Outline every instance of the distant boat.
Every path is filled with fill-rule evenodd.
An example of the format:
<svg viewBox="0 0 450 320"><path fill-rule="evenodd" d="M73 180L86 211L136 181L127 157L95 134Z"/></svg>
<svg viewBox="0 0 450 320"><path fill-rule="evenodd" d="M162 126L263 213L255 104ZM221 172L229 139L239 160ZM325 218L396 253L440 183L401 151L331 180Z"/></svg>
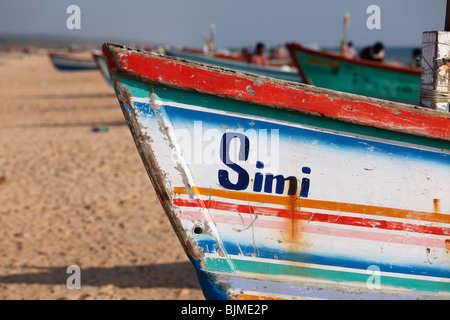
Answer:
<svg viewBox="0 0 450 320"><path fill-rule="evenodd" d="M292 43L286 45L304 83L311 84L318 87L390 100L418 104L419 102L419 91L421 83L421 69L403 66L397 66L376 62L359 59L350 59L334 53L308 49L298 44Z"/></svg>
<svg viewBox="0 0 450 320"><path fill-rule="evenodd" d="M76 57L72 57L69 55L63 54L49 53L49 56L55 68L62 71L79 71L92 70L99 69L95 61L91 59L83 59Z"/></svg>
<svg viewBox="0 0 450 320"><path fill-rule="evenodd" d="M214 55L215 58L219 58L224 59L238 61L242 62L247 63L246 58L240 54L230 53L215 52ZM289 66L293 66L293 64L292 60L288 57L286 58L269 58L269 65L271 66L278 67ZM181 51L189 53L192 53L201 55L205 55L203 51L198 49L184 48ZM179 51L181 50L177 50L175 51Z"/></svg>
<svg viewBox="0 0 450 320"><path fill-rule="evenodd" d="M103 44L103 51L121 107L156 193L186 253L196 269L205 297L209 299L450 299L450 114L433 110L324 89L308 85L254 75L111 44Z"/></svg>
<svg viewBox="0 0 450 320"><path fill-rule="evenodd" d="M16 53L0 52L0 59L22 59L28 55L24 53Z"/></svg>
<svg viewBox="0 0 450 320"><path fill-rule="evenodd" d="M102 74L102 75L109 85L112 86L112 84L108 68L107 67L105 60L101 51L94 51L92 54L95 62L96 62L98 68Z"/></svg>
<svg viewBox="0 0 450 320"><path fill-rule="evenodd" d="M277 66L272 66L266 67L231 59L219 58L197 53L182 51L183 50L165 49L167 55L203 63L215 65L221 67L233 69L256 74L290 81L301 82L301 79L296 69L288 66L281 67Z"/></svg>

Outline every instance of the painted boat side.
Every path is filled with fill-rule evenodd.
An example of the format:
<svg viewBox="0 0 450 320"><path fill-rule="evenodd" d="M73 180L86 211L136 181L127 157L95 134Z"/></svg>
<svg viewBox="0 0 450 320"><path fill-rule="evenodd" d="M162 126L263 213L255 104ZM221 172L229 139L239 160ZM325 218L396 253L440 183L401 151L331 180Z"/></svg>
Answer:
<svg viewBox="0 0 450 320"><path fill-rule="evenodd" d="M98 68L98 67L94 60L88 60L68 57L61 55L53 54L49 54L51 60L56 69L63 71L77 71L94 70Z"/></svg>
<svg viewBox="0 0 450 320"><path fill-rule="evenodd" d="M421 69L398 66L392 66L385 64L357 59L349 59L336 54L312 50L305 48L298 44L292 43L286 45L299 71L299 73L306 83L329 89L358 94L390 100L419 104L419 94Z"/></svg>
<svg viewBox="0 0 450 320"><path fill-rule="evenodd" d="M189 60L195 61L200 63L204 63L214 65L221 67L239 70L246 72L254 73L260 75L290 81L300 82L302 81L298 74L297 70L292 70L292 68L283 69L282 67L276 67L272 66L266 67L259 66L244 62L226 59L188 52L176 50L166 50L167 55Z"/></svg>
<svg viewBox="0 0 450 320"><path fill-rule="evenodd" d="M450 150L448 137L438 140L433 134L398 132L345 121L346 115L330 118L297 111L293 108L251 103L251 99L229 99L227 95L213 95L203 90L179 90L182 85L175 81L167 86L168 75L164 67L171 65L174 73L194 78L208 70L212 88L222 73L208 67L200 70L185 70L185 63L150 54L152 65L139 72L125 50L113 53L114 48L106 47L104 52L112 74L120 102L145 166L166 212L186 252L196 267L206 297L217 299L227 298L248 299L262 298L277 299L289 298L404 299L449 298L449 267L450 204L447 200ZM273 174L296 175L300 180L307 175L310 180L309 194L296 197L255 191L251 184L246 190L233 191L218 185L218 171L228 168L221 162L205 163L206 159L196 159L201 152L190 153L186 137L216 132L221 136L229 131L249 135L251 155L257 141L250 137L251 130L274 132L278 130L280 152L283 156L278 171L264 159L266 174L273 169ZM367 288L372 271L381 273L381 289ZM262 171L254 163L239 163L251 177ZM422 111L431 117L438 116L435 112ZM402 109L422 113L414 109L398 105ZM382 135L378 131L387 131L393 135Z"/></svg>

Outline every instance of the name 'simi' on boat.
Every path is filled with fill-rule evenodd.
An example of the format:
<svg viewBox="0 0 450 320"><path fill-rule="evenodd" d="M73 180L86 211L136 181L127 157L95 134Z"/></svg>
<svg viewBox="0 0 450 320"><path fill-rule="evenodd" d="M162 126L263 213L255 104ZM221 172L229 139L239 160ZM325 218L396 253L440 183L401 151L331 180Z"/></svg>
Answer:
<svg viewBox="0 0 450 320"><path fill-rule="evenodd" d="M141 51L114 44L104 44L103 51L121 107L147 171L164 209L186 253L195 267L205 297L209 299L446 299L450 297L450 131L450 117L448 113L318 88L303 84L274 79Z"/></svg>

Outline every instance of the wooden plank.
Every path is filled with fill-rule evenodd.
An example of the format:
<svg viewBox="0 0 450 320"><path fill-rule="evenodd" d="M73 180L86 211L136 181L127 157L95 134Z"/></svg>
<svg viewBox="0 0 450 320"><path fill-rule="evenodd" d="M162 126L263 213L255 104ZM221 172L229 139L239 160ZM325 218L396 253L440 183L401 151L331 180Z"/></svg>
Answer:
<svg viewBox="0 0 450 320"><path fill-rule="evenodd" d="M428 108L443 111L449 111L450 94L449 71L448 72L449 63L447 59L450 46L450 32L446 31L430 31L422 33L422 78L420 92L421 105L422 105Z"/></svg>

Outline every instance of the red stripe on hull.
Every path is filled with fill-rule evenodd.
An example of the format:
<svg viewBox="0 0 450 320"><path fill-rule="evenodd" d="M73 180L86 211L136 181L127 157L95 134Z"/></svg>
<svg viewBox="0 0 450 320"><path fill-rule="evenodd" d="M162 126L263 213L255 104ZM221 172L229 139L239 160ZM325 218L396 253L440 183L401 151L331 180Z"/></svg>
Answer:
<svg viewBox="0 0 450 320"><path fill-rule="evenodd" d="M403 231L425 234L436 235L450 235L450 228L419 225L399 222L344 216L332 214L319 213L315 213L303 211L281 209L255 206L234 204L216 201L203 201L199 200L193 201L181 199L174 199L173 203L178 206L187 207L200 207L208 209L213 209L250 214L255 214L265 216L273 216L281 218L288 218L308 221L321 222L362 227L388 230Z"/></svg>

